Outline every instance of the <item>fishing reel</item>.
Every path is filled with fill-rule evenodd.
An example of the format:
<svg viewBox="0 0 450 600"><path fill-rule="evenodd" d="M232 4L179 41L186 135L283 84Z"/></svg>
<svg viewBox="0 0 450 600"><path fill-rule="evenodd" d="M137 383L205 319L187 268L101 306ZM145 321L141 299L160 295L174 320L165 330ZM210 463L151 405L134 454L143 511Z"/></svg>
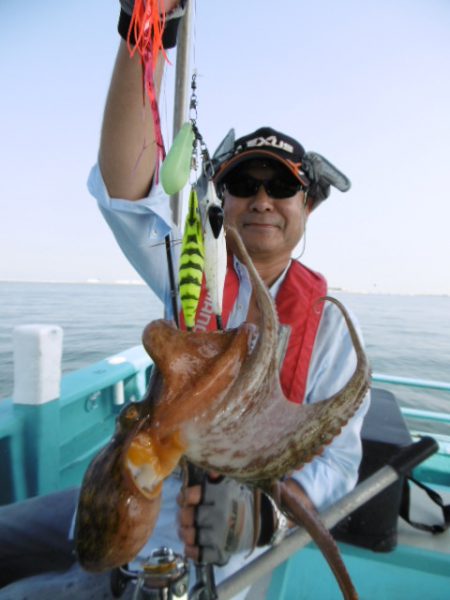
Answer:
<svg viewBox="0 0 450 600"><path fill-rule="evenodd" d="M142 565L140 570L136 571L129 570L126 566L117 568L112 571L110 584L112 593L115 598L121 598L130 580L135 583L135 589L132 600L187 600L189 588L189 573L187 561L180 555L173 552L170 548L160 547L152 552L149 557Z"/></svg>

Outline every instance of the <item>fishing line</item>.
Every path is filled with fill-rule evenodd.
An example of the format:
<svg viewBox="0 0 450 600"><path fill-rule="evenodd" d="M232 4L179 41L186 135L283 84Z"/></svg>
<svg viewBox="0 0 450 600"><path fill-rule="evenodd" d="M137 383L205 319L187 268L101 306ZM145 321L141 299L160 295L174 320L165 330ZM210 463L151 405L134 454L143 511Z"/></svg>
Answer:
<svg viewBox="0 0 450 600"><path fill-rule="evenodd" d="M179 318L178 313L177 290L174 269L173 264L173 260L171 248L171 237L169 233L165 237L165 243L167 260L169 276L170 292L171 305L172 305L173 318L175 322L177 328L180 328Z"/></svg>
<svg viewBox="0 0 450 600"><path fill-rule="evenodd" d="M177 287L173 262L172 247L175 244L172 240L171 233L169 233L165 236L164 241L165 245L169 279L170 298L172 307L173 319L177 328L180 328L177 292ZM160 86L162 87L164 82L164 96L165 100L164 104L166 117L166 128L168 123L167 114L167 105L165 93L165 78L164 75ZM162 92L162 88L160 92Z"/></svg>
<svg viewBox="0 0 450 600"><path fill-rule="evenodd" d="M171 244L172 248L182 243L182 239L180 238L172 240L171 239ZM149 247L151 248L155 248L160 246L165 245L165 241L161 241L163 242L158 242L154 244L150 244Z"/></svg>
<svg viewBox="0 0 450 600"><path fill-rule="evenodd" d="M306 214L307 200L307 192L305 192L304 203L303 201L304 219L304 228L303 235L301 239L302 247L301 245L301 250L299 255L294 257L294 261L295 260L299 261L301 259L305 252L306 248L306 243L307 225L308 215Z"/></svg>
<svg viewBox="0 0 450 600"><path fill-rule="evenodd" d="M302 257L305 251L306 247L306 223L305 225L304 232L301 241L302 245L301 250L299 255L294 257L294 261L295 260L299 261Z"/></svg>
<svg viewBox="0 0 450 600"><path fill-rule="evenodd" d="M193 60L194 70L196 70L196 32L197 10L197 4L196 0L194 0L193 5L193 27L192 46Z"/></svg>
<svg viewBox="0 0 450 600"><path fill-rule="evenodd" d="M160 98L163 97L162 104L163 109L164 113L164 120L163 118L165 133L165 138L170 139L169 121L168 112L167 88L167 76L166 69L164 69L161 81L160 92ZM161 105L161 100L160 103Z"/></svg>

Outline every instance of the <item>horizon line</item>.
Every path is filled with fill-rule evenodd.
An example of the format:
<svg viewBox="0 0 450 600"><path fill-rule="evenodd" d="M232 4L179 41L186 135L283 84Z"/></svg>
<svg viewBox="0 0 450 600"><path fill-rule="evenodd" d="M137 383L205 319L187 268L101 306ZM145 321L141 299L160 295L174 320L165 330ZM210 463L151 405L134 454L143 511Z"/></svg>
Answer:
<svg viewBox="0 0 450 600"><path fill-rule="evenodd" d="M145 286L152 292L151 288L141 279L129 279L103 280L96 278L90 278L82 280L54 280L48 279L36 280L14 279L0 279L0 283L23 284L33 284L88 285L100 285ZM429 296L450 297L450 292L408 292L359 289L353 289L345 288L335 285L330 285L328 289L332 291L346 293L362 295L388 295L411 296Z"/></svg>

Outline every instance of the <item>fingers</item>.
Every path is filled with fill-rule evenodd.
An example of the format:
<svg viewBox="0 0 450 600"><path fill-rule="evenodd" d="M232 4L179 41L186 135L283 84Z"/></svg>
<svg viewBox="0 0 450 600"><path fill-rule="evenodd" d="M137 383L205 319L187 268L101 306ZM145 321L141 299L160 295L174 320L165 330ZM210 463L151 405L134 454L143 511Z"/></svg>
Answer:
<svg viewBox="0 0 450 600"><path fill-rule="evenodd" d="M195 527L179 525L177 531L179 538L183 542L184 546L184 552L185 556L197 562L199 561L200 553L199 546L195 545L196 537L196 531Z"/></svg>
<svg viewBox="0 0 450 600"><path fill-rule="evenodd" d="M199 484L194 486L186 487L182 488L177 497L177 503L180 508L177 515L178 527L177 532L180 539L183 542L185 555L189 558L195 561L199 560L200 551L196 543L195 515L196 509L201 500L202 494L202 488Z"/></svg>
<svg viewBox="0 0 450 600"><path fill-rule="evenodd" d="M177 497L177 503L180 508L191 506L196 506L200 503L202 496L202 489L201 485L193 485L195 486L183 487Z"/></svg>
<svg viewBox="0 0 450 600"><path fill-rule="evenodd" d="M200 558L200 551L198 547L196 546L189 546L185 545L184 551L187 558L191 559L196 562L199 562Z"/></svg>
<svg viewBox="0 0 450 600"><path fill-rule="evenodd" d="M194 527L184 526L179 525L177 531L178 534L182 542L184 543L185 547L196 547L196 530Z"/></svg>
<svg viewBox="0 0 450 600"><path fill-rule="evenodd" d="M177 503L180 508L177 515L178 527L183 534L181 537L186 544L194 544L195 540L195 514L196 508L199 502L199 497L198 490L194 489L201 486L194 486L191 488L186 488L179 493L177 497ZM200 490L200 496L201 494L201 488Z"/></svg>
<svg viewBox="0 0 450 600"><path fill-rule="evenodd" d="M195 521L195 508L188 506L189 507L184 507L179 510L177 515L178 525L182 527L194 527Z"/></svg>
<svg viewBox="0 0 450 600"><path fill-rule="evenodd" d="M177 502L179 509L177 517L178 525L177 532L180 539L184 545L184 550L186 557L198 562L200 558L200 549L197 543L197 534L196 519L197 509L202 501L203 489L201 485L182 487L177 497ZM219 483L223 478L223 476L214 472L208 473L208 480L212 483Z"/></svg>
<svg viewBox="0 0 450 600"><path fill-rule="evenodd" d="M177 532L180 539L184 545L184 552L187 557L195 561L199 561L200 550L196 543L197 532L194 523L194 517L195 509L192 507L181 508L178 515L178 525Z"/></svg>

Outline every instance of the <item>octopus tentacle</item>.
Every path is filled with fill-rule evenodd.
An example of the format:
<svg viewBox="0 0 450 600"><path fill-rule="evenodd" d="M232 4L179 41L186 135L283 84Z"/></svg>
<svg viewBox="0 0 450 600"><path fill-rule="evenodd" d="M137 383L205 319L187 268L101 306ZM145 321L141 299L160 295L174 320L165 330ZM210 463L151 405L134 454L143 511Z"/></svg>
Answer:
<svg viewBox="0 0 450 600"><path fill-rule="evenodd" d="M346 600L358 600L358 595L354 587L344 563L341 557L337 544L327 528L324 525L317 514L304 505L301 501L288 487L285 482L278 482L273 487L272 494L275 500L279 497L278 507L283 512L294 522L299 526L303 526L317 545L323 554L334 574L345 599Z"/></svg>

